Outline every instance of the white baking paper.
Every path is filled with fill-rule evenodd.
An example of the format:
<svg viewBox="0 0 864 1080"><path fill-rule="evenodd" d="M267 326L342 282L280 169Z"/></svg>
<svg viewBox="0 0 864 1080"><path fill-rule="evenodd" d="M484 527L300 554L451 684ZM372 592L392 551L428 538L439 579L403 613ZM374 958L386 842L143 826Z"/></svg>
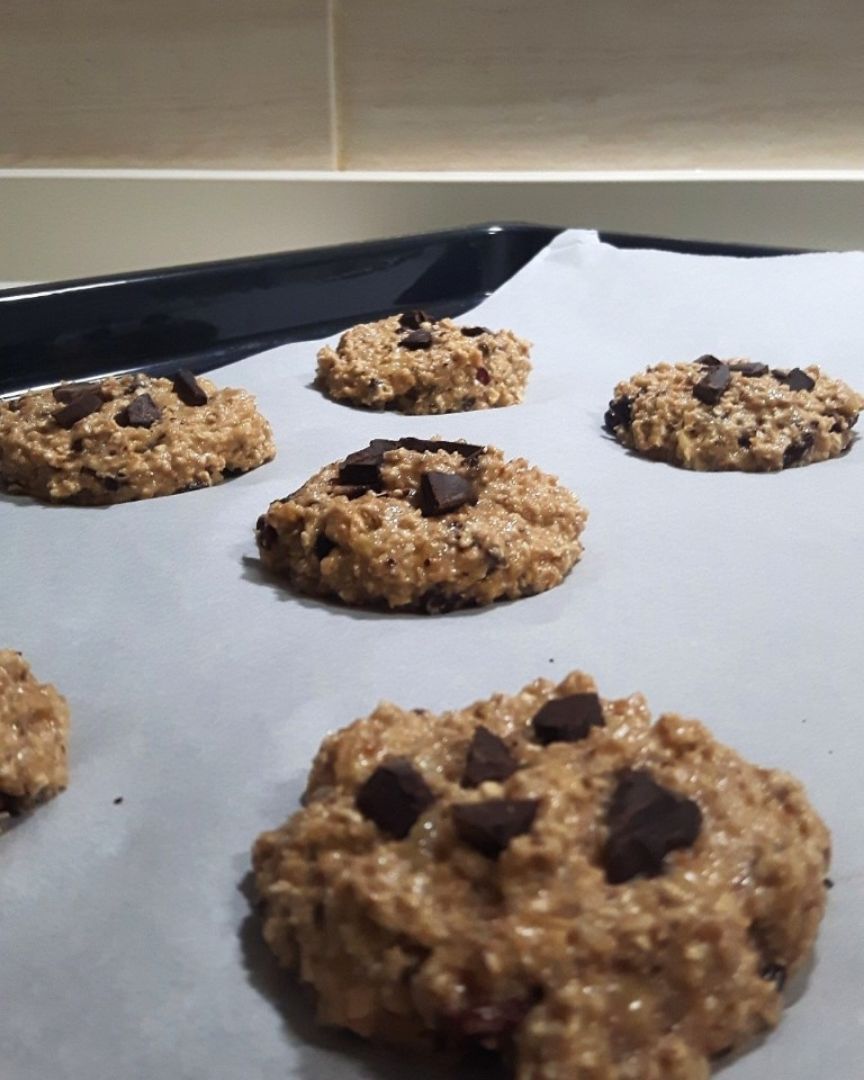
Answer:
<svg viewBox="0 0 864 1080"><path fill-rule="evenodd" d="M615 381L654 362L716 352L786 366L821 362L829 373L864 388L864 253L812 255L755 261L614 250L586 232L564 234L470 316L470 322L510 327L534 342L534 372L522 407L416 420L357 411L328 402L311 388L317 343L292 344L222 369L216 379L254 391L277 436L276 461L218 488L104 509L47 507L9 496L0 500L0 642L23 651L37 674L67 694L73 716L70 790L0 839L0 1077L4 1080L342 1080L357 1078L444 1080L452 1071L316 1028L307 1002L269 960L243 890L253 838L295 810L308 764L325 733L369 712L380 698L440 710L582 667L609 697L644 691L654 709L696 715L747 757L800 775L834 833L833 889L813 968L778 1031L722 1071L731 1080L859 1077L864 1031L862 617L864 594L864 444L842 459L774 475L696 474L632 457L600 430ZM435 435L497 445L561 477L590 508L584 558L563 585L541 596L481 611L433 617L357 613L291 595L259 575L252 529L259 513L318 469L378 436Z"/></svg>

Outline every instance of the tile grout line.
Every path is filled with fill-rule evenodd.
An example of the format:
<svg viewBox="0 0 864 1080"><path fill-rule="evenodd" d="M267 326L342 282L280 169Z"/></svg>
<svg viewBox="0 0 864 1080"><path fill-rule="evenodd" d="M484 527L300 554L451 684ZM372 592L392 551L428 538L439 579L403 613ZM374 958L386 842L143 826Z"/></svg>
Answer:
<svg viewBox="0 0 864 1080"><path fill-rule="evenodd" d="M343 164L339 85L338 84L337 45L337 21L336 6L339 0L327 0L328 69L329 111L331 161L330 168L335 171L341 171Z"/></svg>

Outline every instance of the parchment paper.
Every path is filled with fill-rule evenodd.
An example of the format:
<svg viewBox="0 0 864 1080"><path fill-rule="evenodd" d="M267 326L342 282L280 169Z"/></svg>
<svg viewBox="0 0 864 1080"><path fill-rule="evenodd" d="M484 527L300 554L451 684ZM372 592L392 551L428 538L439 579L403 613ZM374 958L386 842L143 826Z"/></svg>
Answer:
<svg viewBox="0 0 864 1080"><path fill-rule="evenodd" d="M747 757L800 775L835 834L834 887L810 976L776 1034L722 1071L731 1080L859 1077L864 1002L861 633L864 444L839 460L774 475L695 474L631 457L600 431L602 415L616 380L661 359L743 355L778 366L821 362L830 373L864 387L864 255L855 253L744 260L616 251L589 233L565 233L469 318L534 340L534 370L524 406L471 414L415 419L359 412L326 401L311 388L317 342L280 348L218 371L217 382L252 389L275 429L280 453L271 465L214 489L105 509L50 508L8 497L0 500L0 641L25 653L38 675L66 693L73 713L70 790L0 839L0 1076L5 1080L232 1080L445 1079L447 1070L319 1030L302 995L270 962L243 891L253 838L295 810L309 761L325 733L369 712L380 698L439 710L579 667L594 674L608 697L643 690L654 708L697 716ZM429 617L358 614L298 598L260 578L252 532L257 515L323 465L379 436L434 435L495 444L561 477L590 508L585 557L563 585L541 596L478 612Z"/></svg>

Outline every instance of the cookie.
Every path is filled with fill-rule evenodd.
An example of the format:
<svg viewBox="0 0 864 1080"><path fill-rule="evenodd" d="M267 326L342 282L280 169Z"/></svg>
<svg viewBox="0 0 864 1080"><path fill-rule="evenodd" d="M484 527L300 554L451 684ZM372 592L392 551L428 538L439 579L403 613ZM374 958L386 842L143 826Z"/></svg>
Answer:
<svg viewBox="0 0 864 1080"><path fill-rule="evenodd" d="M68 708L65 700L52 685L38 682L20 653L9 650L0 650L0 827L4 816L22 813L53 797L66 788L68 776L67 763Z"/></svg>
<svg viewBox="0 0 864 1080"><path fill-rule="evenodd" d="M371 715L328 737L314 760L301 811L254 843L253 860L266 940L278 959L316 990L319 1020L373 1039L433 1046L481 1043L513 1064L517 1080L706 1080L710 1059L736 1048L781 1018L783 982L808 958L825 907L830 837L795 778L747 763L695 721L664 714L654 724L642 696L601 700L590 677L574 672L557 685L541 678L514 696L501 695L440 716L383 703Z"/></svg>
<svg viewBox="0 0 864 1080"><path fill-rule="evenodd" d="M336 598L350 605L435 613L532 595L559 584L583 552L579 539L588 515L575 497L554 478L518 459L506 462L500 450L461 442L407 438L396 440L374 440L368 447L322 469L294 493L273 503L257 522L257 540L263 564L303 593Z"/></svg>
<svg viewBox="0 0 864 1080"><path fill-rule="evenodd" d="M494 331L481 326L460 326L448 318L435 319L421 311L413 311L354 327L343 334L335 350L326 346L318 353L317 386L332 399L375 409L388 409L407 414L435 414L500 407L521 402L531 366L528 358L530 345L508 330Z"/></svg>
<svg viewBox="0 0 864 1080"><path fill-rule="evenodd" d="M138 374L106 378L96 383L62 385L0 403L0 486L12 493L29 495L47 501L92 505L111 504L172 494L217 484L224 478L256 468L273 458L275 449L269 425L256 409L253 397L241 389L218 389L209 381L180 370L171 380Z"/></svg>
<svg viewBox="0 0 864 1080"><path fill-rule="evenodd" d="M605 417L605 428L625 446L651 458L695 470L773 471L835 458L849 447L864 398L839 380L830 379L816 365L803 369L769 369L766 365L745 360L721 361L708 354L691 363L661 364L618 384Z"/></svg>

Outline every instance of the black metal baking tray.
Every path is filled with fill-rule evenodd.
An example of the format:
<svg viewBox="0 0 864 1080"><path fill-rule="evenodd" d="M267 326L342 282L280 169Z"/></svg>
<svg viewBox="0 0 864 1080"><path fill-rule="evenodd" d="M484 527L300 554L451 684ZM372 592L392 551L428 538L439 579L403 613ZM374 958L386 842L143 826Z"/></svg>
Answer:
<svg viewBox="0 0 864 1080"><path fill-rule="evenodd" d="M38 385L123 371L144 370L155 373L182 365L197 371L209 370L279 344L325 336L351 325L410 307L421 307L437 315L460 313L472 307L510 278L562 230L552 227L518 223L502 223L382 240L40 285L0 291L0 395ZM603 232L600 237L614 246L751 257L785 254L787 250L688 241Z"/></svg>

